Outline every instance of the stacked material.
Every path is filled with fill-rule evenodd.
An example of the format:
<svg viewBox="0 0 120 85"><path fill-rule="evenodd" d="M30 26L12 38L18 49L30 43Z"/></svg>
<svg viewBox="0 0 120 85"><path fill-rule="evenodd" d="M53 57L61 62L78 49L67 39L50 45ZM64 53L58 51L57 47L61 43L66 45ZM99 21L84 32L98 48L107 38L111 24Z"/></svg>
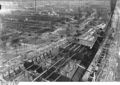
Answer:
<svg viewBox="0 0 120 85"><path fill-rule="evenodd" d="M87 41L93 41L94 38L93 33L95 33L95 30L96 29L92 28L90 29L85 33L81 36L80 35L79 39Z"/></svg>
<svg viewBox="0 0 120 85"><path fill-rule="evenodd" d="M105 23L102 23L98 25L92 28L91 28L86 32L82 35L78 37L79 41L79 45L80 44L91 47L91 49L99 36L98 33L100 29L103 30L105 29L106 25Z"/></svg>
<svg viewBox="0 0 120 85"><path fill-rule="evenodd" d="M91 41L91 42L95 40L93 39L97 36L93 35L97 32L97 30L101 28L102 29L104 29L106 25L107 24L102 23L102 24L95 26L97 27L91 28L85 33L81 36L80 35L79 39L87 41Z"/></svg>

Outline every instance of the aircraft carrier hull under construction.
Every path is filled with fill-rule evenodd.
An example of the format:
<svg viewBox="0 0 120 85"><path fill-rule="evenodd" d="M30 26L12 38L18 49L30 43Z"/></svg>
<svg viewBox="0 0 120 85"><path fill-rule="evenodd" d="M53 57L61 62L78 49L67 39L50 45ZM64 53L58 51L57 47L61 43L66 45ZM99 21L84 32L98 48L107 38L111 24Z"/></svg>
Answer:
<svg viewBox="0 0 120 85"><path fill-rule="evenodd" d="M42 8L40 9L35 8L35 13L30 11L32 10L28 8L24 9L30 10L26 13L23 9L21 13L23 12L22 16L13 12L12 11L13 15L1 15L2 19L0 23L4 23L3 26L12 30L15 28L15 33L11 31L11 33L9 33L5 34L3 31L3 36L1 36L1 40L3 41L2 45L5 52L2 53L5 54L5 58L7 58L1 61L0 74L1 74L0 79L3 82L11 81L12 82L30 81L37 82L45 81L68 82L73 81L71 82L86 81L99 81L99 77L101 72L101 70L104 66L105 65L109 47L112 42L113 38L113 30L111 27L113 13L108 13L102 13L98 5L98 9L93 8L95 7L94 4L92 8L92 5L90 10L89 7L83 8L84 9L77 8L77 10L81 11L81 15L80 12L75 16L75 14L71 15L68 13L71 12L72 8L68 7L70 11L69 11L68 10L66 14L61 13L60 11L58 12L50 6L51 8L52 9L47 8L47 5L45 10L44 12ZM6 57L6 53L9 57L10 55L8 54L11 54L15 56L14 58L8 57ZM107 19L106 22L104 18L106 18ZM104 7L103 10L106 11ZM19 27L17 29L17 26L21 26ZM44 32L47 30L49 32ZM3 46L5 44L6 48ZM105 17L104 16L104 14L107 16ZM2 56L1 60L3 57L3 55ZM13 17L15 18L10 18ZM6 29L5 32L7 31ZM6 41L4 40L7 39Z"/></svg>

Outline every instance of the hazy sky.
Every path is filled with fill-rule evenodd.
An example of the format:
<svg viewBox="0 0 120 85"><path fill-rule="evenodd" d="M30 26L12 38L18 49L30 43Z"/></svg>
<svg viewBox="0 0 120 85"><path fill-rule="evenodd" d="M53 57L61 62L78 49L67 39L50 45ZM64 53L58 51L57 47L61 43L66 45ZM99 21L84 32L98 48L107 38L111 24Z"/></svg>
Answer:
<svg viewBox="0 0 120 85"><path fill-rule="evenodd" d="M109 0L36 0L37 2L37 6L43 5L43 6L47 4L52 4L52 5L56 4L60 4L59 5L64 3L65 4L74 5L78 6L76 5L84 5L86 3L93 4L97 4L95 5L99 4L103 4L101 5L107 4L105 3ZM26 7L32 7L33 6L34 8L35 2L34 4L35 0L0 0L0 5L1 3L4 7L8 8L12 8L15 7L13 8Z"/></svg>

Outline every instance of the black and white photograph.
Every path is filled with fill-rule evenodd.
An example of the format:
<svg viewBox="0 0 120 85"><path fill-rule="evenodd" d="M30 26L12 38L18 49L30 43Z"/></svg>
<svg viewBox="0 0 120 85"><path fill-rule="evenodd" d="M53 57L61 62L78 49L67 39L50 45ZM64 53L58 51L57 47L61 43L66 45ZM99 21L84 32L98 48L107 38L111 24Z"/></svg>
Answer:
<svg viewBox="0 0 120 85"><path fill-rule="evenodd" d="M54 82L58 83L63 82L68 82L74 85L75 82L79 82L76 85L80 83L91 82L120 82L120 0L0 0L0 85L18 85L22 82L27 82L30 84L23 84L25 85L34 85L32 83L37 83L35 85L45 85L41 82ZM68 83L64 85L69 85Z"/></svg>

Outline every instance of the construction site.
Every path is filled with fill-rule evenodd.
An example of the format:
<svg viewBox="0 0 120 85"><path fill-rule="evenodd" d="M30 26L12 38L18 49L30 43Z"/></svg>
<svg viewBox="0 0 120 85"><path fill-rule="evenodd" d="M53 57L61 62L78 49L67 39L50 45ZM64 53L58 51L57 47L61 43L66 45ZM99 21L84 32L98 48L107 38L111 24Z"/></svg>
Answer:
<svg viewBox="0 0 120 85"><path fill-rule="evenodd" d="M7 85L7 82L12 82L16 83L23 82L77 82L115 81L120 81L119 68L120 64L119 53L119 27L118 29L119 22L119 18L117 13L118 8L117 7L120 1L118 0L91 0L91 4L89 0L73 0L75 1L70 0L66 0L63 2L59 0L30 0L28 3L28 0L24 1L25 0L0 0L0 18L1 16L0 23L0 83Z"/></svg>

